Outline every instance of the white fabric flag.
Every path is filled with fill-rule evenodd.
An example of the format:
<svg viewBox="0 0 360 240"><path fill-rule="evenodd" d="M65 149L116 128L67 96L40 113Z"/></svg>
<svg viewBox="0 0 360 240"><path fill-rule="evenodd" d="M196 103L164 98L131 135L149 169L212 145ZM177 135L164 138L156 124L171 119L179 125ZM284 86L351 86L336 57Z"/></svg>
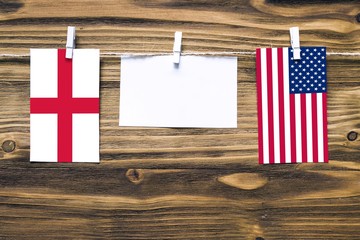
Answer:
<svg viewBox="0 0 360 240"><path fill-rule="evenodd" d="M99 162L99 50L95 49L75 49L73 53L73 59L65 59L65 49L31 49L30 53L31 57L30 64L31 71L30 80L30 162Z"/></svg>
<svg viewBox="0 0 360 240"><path fill-rule="evenodd" d="M179 64L177 65L172 62L173 56L156 56L154 57L121 57L120 111L119 122L120 126L170 127L180 127L218 128L237 128L237 57L182 56Z"/></svg>

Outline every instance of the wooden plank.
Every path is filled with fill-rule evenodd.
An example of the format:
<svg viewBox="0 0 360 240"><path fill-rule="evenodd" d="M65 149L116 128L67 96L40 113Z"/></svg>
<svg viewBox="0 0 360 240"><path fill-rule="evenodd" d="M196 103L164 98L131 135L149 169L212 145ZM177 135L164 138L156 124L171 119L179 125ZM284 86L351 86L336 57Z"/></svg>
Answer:
<svg viewBox="0 0 360 240"><path fill-rule="evenodd" d="M336 53L360 53L359 18L360 6L357 1L312 1L218 0L210 1L188 0L177 1L159 0L98 1L84 0L47 1L43 0L10 0L0 4L0 147L0 238L11 239L99 239L249 239L356 239L360 234L360 198L359 171L360 141L356 135L360 130L360 85L358 79L360 57L355 55L340 55ZM239 55L238 68L238 129L204 129L118 128L118 109L120 77L120 58L103 54L101 61L101 164L51 164L29 163L29 56L4 56L3 54L28 55L30 48L65 48L67 25L77 25L77 48L100 48L102 53L115 52L172 52L173 31L183 31L183 51L218 52L245 51L250 55ZM330 163L271 166L257 165L257 132L255 70L255 56L251 54L258 47L289 46L289 31L290 26L299 26L301 30L301 44L313 46L324 45L332 55L328 55L328 111Z"/></svg>

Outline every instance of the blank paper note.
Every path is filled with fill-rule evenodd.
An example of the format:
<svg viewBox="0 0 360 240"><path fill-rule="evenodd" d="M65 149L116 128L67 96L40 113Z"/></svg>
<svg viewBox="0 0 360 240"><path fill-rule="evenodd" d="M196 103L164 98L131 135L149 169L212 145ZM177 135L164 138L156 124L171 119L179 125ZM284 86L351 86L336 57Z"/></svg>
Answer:
<svg viewBox="0 0 360 240"><path fill-rule="evenodd" d="M120 113L119 120L121 126L164 127L187 128L237 128L237 57L182 56L179 65L172 63L173 56L152 56L150 57L121 57Z"/></svg>

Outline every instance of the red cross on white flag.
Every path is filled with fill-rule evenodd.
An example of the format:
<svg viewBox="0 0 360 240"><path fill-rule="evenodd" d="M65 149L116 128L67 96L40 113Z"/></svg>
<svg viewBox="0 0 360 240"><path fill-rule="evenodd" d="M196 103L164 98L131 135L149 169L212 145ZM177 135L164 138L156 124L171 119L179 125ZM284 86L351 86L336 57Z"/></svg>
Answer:
<svg viewBox="0 0 360 240"><path fill-rule="evenodd" d="M31 49L30 104L30 147L31 145L30 158L30 162L99 162L99 50L91 49L75 49L73 55L73 59L65 59L65 49Z"/></svg>

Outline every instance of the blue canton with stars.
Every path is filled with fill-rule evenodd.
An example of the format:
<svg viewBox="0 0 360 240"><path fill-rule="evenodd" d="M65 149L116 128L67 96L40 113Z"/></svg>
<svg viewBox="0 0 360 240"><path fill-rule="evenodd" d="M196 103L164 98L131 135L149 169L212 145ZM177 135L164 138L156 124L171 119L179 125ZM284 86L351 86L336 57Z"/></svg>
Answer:
<svg viewBox="0 0 360 240"><path fill-rule="evenodd" d="M327 91L326 64L326 47L301 47L301 60L293 60L293 49L289 47L289 71L290 89L290 93L319 93Z"/></svg>

